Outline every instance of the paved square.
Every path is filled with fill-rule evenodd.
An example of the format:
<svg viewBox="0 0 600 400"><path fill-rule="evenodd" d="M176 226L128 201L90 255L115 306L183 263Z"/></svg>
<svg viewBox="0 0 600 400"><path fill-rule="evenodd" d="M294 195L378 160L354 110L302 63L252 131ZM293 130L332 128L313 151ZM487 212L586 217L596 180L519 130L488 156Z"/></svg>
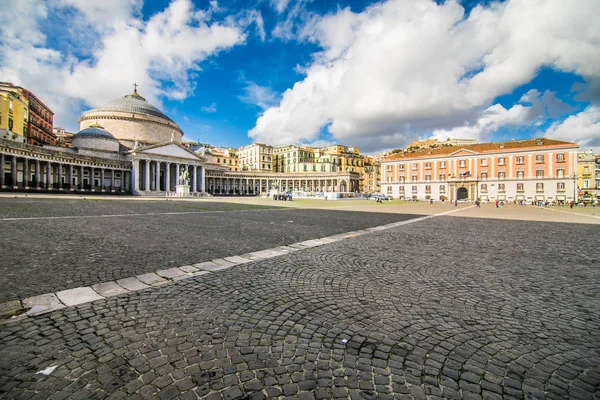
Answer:
<svg viewBox="0 0 600 400"><path fill-rule="evenodd" d="M228 257L383 224L415 218L416 215L279 208L271 206L221 203L202 201L193 202L156 200L136 200L26 199L0 198L0 224L3 234L0 238L2 253L0 260L0 302L126 278L141 274Z"/></svg>
<svg viewBox="0 0 600 400"><path fill-rule="evenodd" d="M181 281L60 310L38 317L0 324L0 398L202 398L213 399L316 398L419 399L430 398L537 399L592 398L600 396L600 285L596 225L441 216L260 260L248 262ZM55 366L50 375L38 373Z"/></svg>

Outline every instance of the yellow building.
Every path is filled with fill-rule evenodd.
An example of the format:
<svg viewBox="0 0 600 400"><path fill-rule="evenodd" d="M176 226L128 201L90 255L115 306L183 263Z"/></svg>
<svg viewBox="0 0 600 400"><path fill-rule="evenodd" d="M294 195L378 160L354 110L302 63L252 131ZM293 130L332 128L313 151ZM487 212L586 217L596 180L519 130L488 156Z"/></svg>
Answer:
<svg viewBox="0 0 600 400"><path fill-rule="evenodd" d="M249 145L240 147L237 153L241 170L245 171L260 172L269 172L273 171L273 148L272 146L259 143L254 143Z"/></svg>
<svg viewBox="0 0 600 400"><path fill-rule="evenodd" d="M17 141L22 143L26 141L29 108L28 101L23 93L22 89L6 82L0 82L0 138Z"/></svg>
<svg viewBox="0 0 600 400"><path fill-rule="evenodd" d="M592 201L595 196L596 190L596 181L595 176L596 162L596 158L592 150L588 151L578 153L577 162L577 176L578 200L583 201Z"/></svg>
<svg viewBox="0 0 600 400"><path fill-rule="evenodd" d="M210 147L206 147L202 146L194 152L199 154L206 158L206 164L215 164L223 168L227 168L231 171L240 171L240 164L237 153L237 149L233 148Z"/></svg>
<svg viewBox="0 0 600 400"><path fill-rule="evenodd" d="M381 193L381 159L371 156L365 155L363 159L364 165L363 171L362 171L359 183L360 191L366 193Z"/></svg>

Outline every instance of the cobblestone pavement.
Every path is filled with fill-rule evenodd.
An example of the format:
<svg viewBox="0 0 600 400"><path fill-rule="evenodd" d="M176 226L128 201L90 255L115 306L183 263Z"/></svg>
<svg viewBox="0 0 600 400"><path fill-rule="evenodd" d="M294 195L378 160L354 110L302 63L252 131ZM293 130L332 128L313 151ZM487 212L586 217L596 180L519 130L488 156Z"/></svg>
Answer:
<svg viewBox="0 0 600 400"><path fill-rule="evenodd" d="M111 398L180 399L348 398L383 399L466 398L589 399L600 396L600 279L595 226L450 217L438 217L232 268L178 282L0 325L0 398L77 399Z"/></svg>
<svg viewBox="0 0 600 400"><path fill-rule="evenodd" d="M417 217L413 215L390 215L382 213L353 213L330 210L306 210L274 208L252 205L200 202L120 200L12 199L0 199L0 227L3 233L0 237L0 277L0 302L134 276L140 274L288 244ZM117 215L110 217L93 217L100 215Z"/></svg>

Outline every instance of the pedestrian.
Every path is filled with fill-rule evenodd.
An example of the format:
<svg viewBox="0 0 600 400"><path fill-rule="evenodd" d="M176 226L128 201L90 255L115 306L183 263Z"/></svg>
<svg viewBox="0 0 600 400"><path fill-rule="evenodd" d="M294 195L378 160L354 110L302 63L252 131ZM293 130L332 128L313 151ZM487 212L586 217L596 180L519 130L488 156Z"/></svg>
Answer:
<svg viewBox="0 0 600 400"><path fill-rule="evenodd" d="M495 204L496 208L499 208L499 201L497 200L496 199Z"/></svg>
<svg viewBox="0 0 600 400"><path fill-rule="evenodd" d="M456 199L454 203L455 207L457 207L457 201Z"/></svg>
<svg viewBox="0 0 600 400"><path fill-rule="evenodd" d="M574 205L574 201L571 201L570 204L570 208L572 209Z"/></svg>

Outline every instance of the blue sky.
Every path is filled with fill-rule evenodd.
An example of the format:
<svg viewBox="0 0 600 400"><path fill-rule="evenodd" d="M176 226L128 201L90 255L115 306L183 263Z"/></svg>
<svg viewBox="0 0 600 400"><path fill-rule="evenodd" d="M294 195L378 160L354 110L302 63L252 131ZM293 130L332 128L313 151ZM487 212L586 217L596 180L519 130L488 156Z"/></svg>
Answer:
<svg viewBox="0 0 600 400"><path fill-rule="evenodd" d="M580 0L577 8L562 0L450 1L412 0L365 1L283 0L239 1L159 0L108 0L93 3L86 0L26 0L8 3L4 27L0 27L0 80L11 81L32 90L55 111L55 124L76 132L78 115L85 111L131 92L136 81L140 93L179 124L188 140L196 140L214 145L236 147L257 141L278 145L290 143L320 145L335 143L358 146L367 154L400 147L418 138L468 137L485 141L508 140L542 136L578 142L583 149L600 150L600 32L596 27L600 16L600 2L593 0Z"/></svg>

